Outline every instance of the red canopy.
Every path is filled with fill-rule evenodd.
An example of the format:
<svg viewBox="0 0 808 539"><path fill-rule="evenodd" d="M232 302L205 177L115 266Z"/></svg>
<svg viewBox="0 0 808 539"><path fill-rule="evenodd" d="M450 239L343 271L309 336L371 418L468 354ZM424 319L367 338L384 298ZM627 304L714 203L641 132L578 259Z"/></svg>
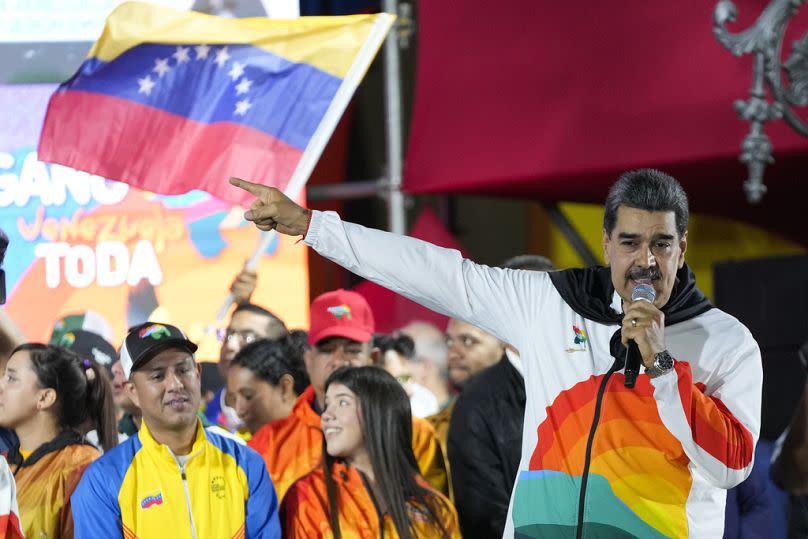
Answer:
<svg viewBox="0 0 808 539"><path fill-rule="evenodd" d="M405 170L405 189L411 193L442 192L529 196L543 200L601 202L620 171L651 166L673 173L689 192L692 210L742 219L784 234L804 243L808 241L795 221L808 193L808 142L779 121L766 127L773 144L776 163L767 168L764 179L770 190L758 206L747 204L742 187L748 171L738 160L741 143L750 126L733 111L733 100L747 97L752 77L752 57L735 58L712 36L712 12L716 1L651 2L640 0L616 2L563 2L544 0L513 0L504 4L481 0L419 3L419 45L416 96ZM738 31L749 27L768 2L760 0L740 0ZM804 17L793 24L804 31ZM795 38L787 35L786 52Z"/></svg>

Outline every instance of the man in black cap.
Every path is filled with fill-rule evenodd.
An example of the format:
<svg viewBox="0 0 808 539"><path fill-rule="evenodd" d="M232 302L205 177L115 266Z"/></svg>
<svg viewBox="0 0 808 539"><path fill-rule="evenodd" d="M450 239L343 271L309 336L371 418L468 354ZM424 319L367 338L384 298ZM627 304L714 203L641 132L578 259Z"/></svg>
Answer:
<svg viewBox="0 0 808 539"><path fill-rule="evenodd" d="M77 538L134 536L227 537L280 537L277 497L261 457L253 450L232 440L204 429L197 415L201 399L200 382L201 369L193 358L197 348L178 328L170 325L148 322L130 329L120 352L121 365L128 380L126 391L142 413L142 424L137 434L107 453L88 468L71 500Z"/></svg>

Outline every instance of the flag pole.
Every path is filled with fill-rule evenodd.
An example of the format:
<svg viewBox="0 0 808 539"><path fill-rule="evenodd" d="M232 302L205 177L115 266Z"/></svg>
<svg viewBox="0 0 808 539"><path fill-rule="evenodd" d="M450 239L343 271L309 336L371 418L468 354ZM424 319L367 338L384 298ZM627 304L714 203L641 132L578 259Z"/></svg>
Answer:
<svg viewBox="0 0 808 539"><path fill-rule="evenodd" d="M299 200L300 195L332 134L357 88L395 20L395 15L387 13L379 13L366 40L336 93L323 118L311 139L284 192L291 200ZM272 230L267 232L261 232L258 245L244 266L246 270L255 271L263 254L268 248L277 232ZM235 298L231 292L230 292L217 313L217 322L224 320Z"/></svg>

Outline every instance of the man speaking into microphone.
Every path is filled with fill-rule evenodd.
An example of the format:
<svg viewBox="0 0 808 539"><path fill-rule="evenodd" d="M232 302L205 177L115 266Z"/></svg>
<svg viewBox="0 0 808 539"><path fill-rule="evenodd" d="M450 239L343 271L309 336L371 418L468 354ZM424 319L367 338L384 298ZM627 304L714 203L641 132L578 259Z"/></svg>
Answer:
<svg viewBox="0 0 808 539"><path fill-rule="evenodd" d="M504 536L523 538L554 537L722 537L726 491L744 480L751 471L755 444L759 435L762 380L760 351L749 331L736 319L710 305L698 288L685 260L689 211L686 193L675 179L659 171L647 169L625 173L611 188L605 204L602 240L607 267L540 272L491 268L466 260L456 251L342 221L335 212L308 211L273 189L234 178L231 183L257 196L246 217L260 229L304 236L306 243L322 255L356 273L439 312L477 326L519 349L524 369L526 401L521 461Z"/></svg>

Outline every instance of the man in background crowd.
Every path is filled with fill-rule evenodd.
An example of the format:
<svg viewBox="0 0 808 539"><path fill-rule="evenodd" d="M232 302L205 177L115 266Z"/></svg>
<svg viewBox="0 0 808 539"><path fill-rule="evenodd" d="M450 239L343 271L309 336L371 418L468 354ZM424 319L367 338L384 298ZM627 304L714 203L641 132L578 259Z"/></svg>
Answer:
<svg viewBox="0 0 808 539"><path fill-rule="evenodd" d="M290 415L284 419L267 424L254 435L249 444L263 456L281 501L292 484L322 464L323 438L320 415L324 409L325 383L331 372L342 366L365 366L377 363L378 351L373 349L371 342L375 326L372 311L364 298L357 293L341 289L323 294L314 300L310 309L309 345L303 357L311 384L297 400ZM435 439L434 429L424 420L413 418L413 450L421 473L434 487L443 492L447 491L448 485L443 454Z"/></svg>
<svg viewBox="0 0 808 539"><path fill-rule="evenodd" d="M120 363L128 383L126 389L131 400L141 410L142 422L139 432L107 453L88 468L71 499L76 538L117 537L280 537L277 497L261 458L252 450L228 438L205 430L197 415L201 399L199 366L193 358L197 348L176 326L148 322L130 329L120 352Z"/></svg>
<svg viewBox="0 0 808 539"><path fill-rule="evenodd" d="M504 356L495 364L479 373L465 385L463 392L457 398L449 428L447 444L453 490L463 495L455 498L462 534L467 539L501 537L506 523L509 501L519 467L526 397L522 364L516 349L508 344ZM520 255L505 262L501 267L537 271L551 271L556 268L547 257L535 255Z"/></svg>

